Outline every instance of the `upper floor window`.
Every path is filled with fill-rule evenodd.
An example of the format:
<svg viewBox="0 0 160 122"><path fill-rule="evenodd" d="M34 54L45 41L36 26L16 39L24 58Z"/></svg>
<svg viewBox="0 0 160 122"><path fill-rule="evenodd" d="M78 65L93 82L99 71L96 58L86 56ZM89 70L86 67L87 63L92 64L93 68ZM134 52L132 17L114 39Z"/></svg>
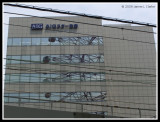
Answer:
<svg viewBox="0 0 160 122"><path fill-rule="evenodd" d="M13 38L13 40L12 45L15 46L21 46L21 38Z"/></svg>
<svg viewBox="0 0 160 122"><path fill-rule="evenodd" d="M12 38L8 38L8 40L7 45L10 46L12 45Z"/></svg>
<svg viewBox="0 0 160 122"><path fill-rule="evenodd" d="M31 45L31 38L22 38L22 46L29 45Z"/></svg>
<svg viewBox="0 0 160 122"><path fill-rule="evenodd" d="M30 45L40 45L40 42L41 38L32 38L32 44Z"/></svg>

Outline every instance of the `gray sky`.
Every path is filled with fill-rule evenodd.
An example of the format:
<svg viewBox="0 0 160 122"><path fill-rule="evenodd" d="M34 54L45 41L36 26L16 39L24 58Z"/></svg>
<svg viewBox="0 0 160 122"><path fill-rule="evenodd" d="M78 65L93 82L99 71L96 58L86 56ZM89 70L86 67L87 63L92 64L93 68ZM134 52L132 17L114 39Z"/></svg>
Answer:
<svg viewBox="0 0 160 122"><path fill-rule="evenodd" d="M99 2L93 3L95 2L87 3L88 2L84 3L83 2L77 3L66 3L57 3L53 2L49 3L27 3L23 2L25 3L18 3L21 4L33 5L37 6L42 7L55 9L69 11L81 13L96 15L114 18L137 21L141 22L145 22L155 24L157 24L157 3L152 3L154 2L149 3L145 2L146 3L140 3L132 2L124 3L126 2L112 3L103 2L97 3ZM33 15L38 16L69 16L71 15L53 13L49 12L44 12L35 10L31 10L23 8L13 7L3 5L3 12L13 12L17 13ZM8 25L5 25L3 24L3 58L6 58L6 49L7 45L8 29ZM21 16L7 14L3 14L3 23L10 23L9 22L9 17L23 17ZM121 23L110 21L102 21L102 24L119 24ZM157 33L155 36L155 41L157 44ZM5 65L5 60L3 60L3 65ZM155 28L154 31L157 32L157 28ZM3 69L3 73L4 75L4 71Z"/></svg>

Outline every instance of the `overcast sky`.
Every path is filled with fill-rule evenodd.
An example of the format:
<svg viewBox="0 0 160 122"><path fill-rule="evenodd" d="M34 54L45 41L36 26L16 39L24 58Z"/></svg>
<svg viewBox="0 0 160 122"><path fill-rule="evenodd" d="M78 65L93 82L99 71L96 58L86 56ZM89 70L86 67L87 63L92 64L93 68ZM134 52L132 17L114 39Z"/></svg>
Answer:
<svg viewBox="0 0 160 122"><path fill-rule="evenodd" d="M95 2L89 3L82 3L84 2L78 3L56 3L50 2L52 3L18 3L21 4L33 5L37 6L42 7L55 9L69 11L81 13L96 15L114 18L137 21L142 22L157 24L157 3L152 3L154 2L149 3L145 2L146 3L130 3L132 2L124 3L110 3L104 2L97 3L99 2L93 3ZM53 13L49 12L44 12L35 10L31 10L23 8L13 7L3 5L3 12L13 12L17 13L34 15L39 16L69 16L71 15ZM5 58L6 52L7 43L8 31L8 25L5 25L3 24L3 58ZM9 23L9 17L22 17L20 16L13 15L7 14L3 14L3 23L4 23ZM102 21L102 24L119 24L121 23L110 21ZM3 59L3 65L5 65L5 61ZM156 42L157 42L157 38L155 37ZM154 29L155 32L158 30ZM139 8L134 8L137 7Z"/></svg>

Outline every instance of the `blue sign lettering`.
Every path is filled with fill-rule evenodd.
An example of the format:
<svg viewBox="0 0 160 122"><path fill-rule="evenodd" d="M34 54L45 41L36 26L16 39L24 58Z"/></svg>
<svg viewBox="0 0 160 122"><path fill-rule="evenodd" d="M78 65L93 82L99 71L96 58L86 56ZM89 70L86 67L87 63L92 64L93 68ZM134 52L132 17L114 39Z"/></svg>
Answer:
<svg viewBox="0 0 160 122"><path fill-rule="evenodd" d="M46 24L45 29L48 29L46 30L51 29L66 29L64 28L73 29L77 29L78 28L78 24L71 24L67 25L63 24L56 24L58 25L54 24ZM39 23L37 24L31 24L31 29L34 30L42 30L43 28L43 24Z"/></svg>
<svg viewBox="0 0 160 122"><path fill-rule="evenodd" d="M43 24L39 23L40 24L31 24L31 29L34 30L42 30L43 28Z"/></svg>
<svg viewBox="0 0 160 122"><path fill-rule="evenodd" d="M73 29L73 25L71 23L69 26L70 29Z"/></svg>

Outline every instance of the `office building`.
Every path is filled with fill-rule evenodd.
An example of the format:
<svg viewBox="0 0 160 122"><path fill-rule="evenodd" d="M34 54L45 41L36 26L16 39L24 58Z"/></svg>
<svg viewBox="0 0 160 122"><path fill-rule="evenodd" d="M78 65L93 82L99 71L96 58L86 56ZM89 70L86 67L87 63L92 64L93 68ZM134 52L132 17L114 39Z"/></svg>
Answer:
<svg viewBox="0 0 160 122"><path fill-rule="evenodd" d="M8 35L5 78L4 105L51 110L88 113L102 115L105 117L113 116L111 117L151 118L155 117L156 113L156 52L154 42L153 33L143 32L146 31L153 32L152 27L140 26L131 26L130 24L120 25L110 25L96 26L98 25L102 25L102 20L84 17L79 17L75 16L67 17L55 17L51 19L31 17L11 17L9 21L9 30Z"/></svg>

